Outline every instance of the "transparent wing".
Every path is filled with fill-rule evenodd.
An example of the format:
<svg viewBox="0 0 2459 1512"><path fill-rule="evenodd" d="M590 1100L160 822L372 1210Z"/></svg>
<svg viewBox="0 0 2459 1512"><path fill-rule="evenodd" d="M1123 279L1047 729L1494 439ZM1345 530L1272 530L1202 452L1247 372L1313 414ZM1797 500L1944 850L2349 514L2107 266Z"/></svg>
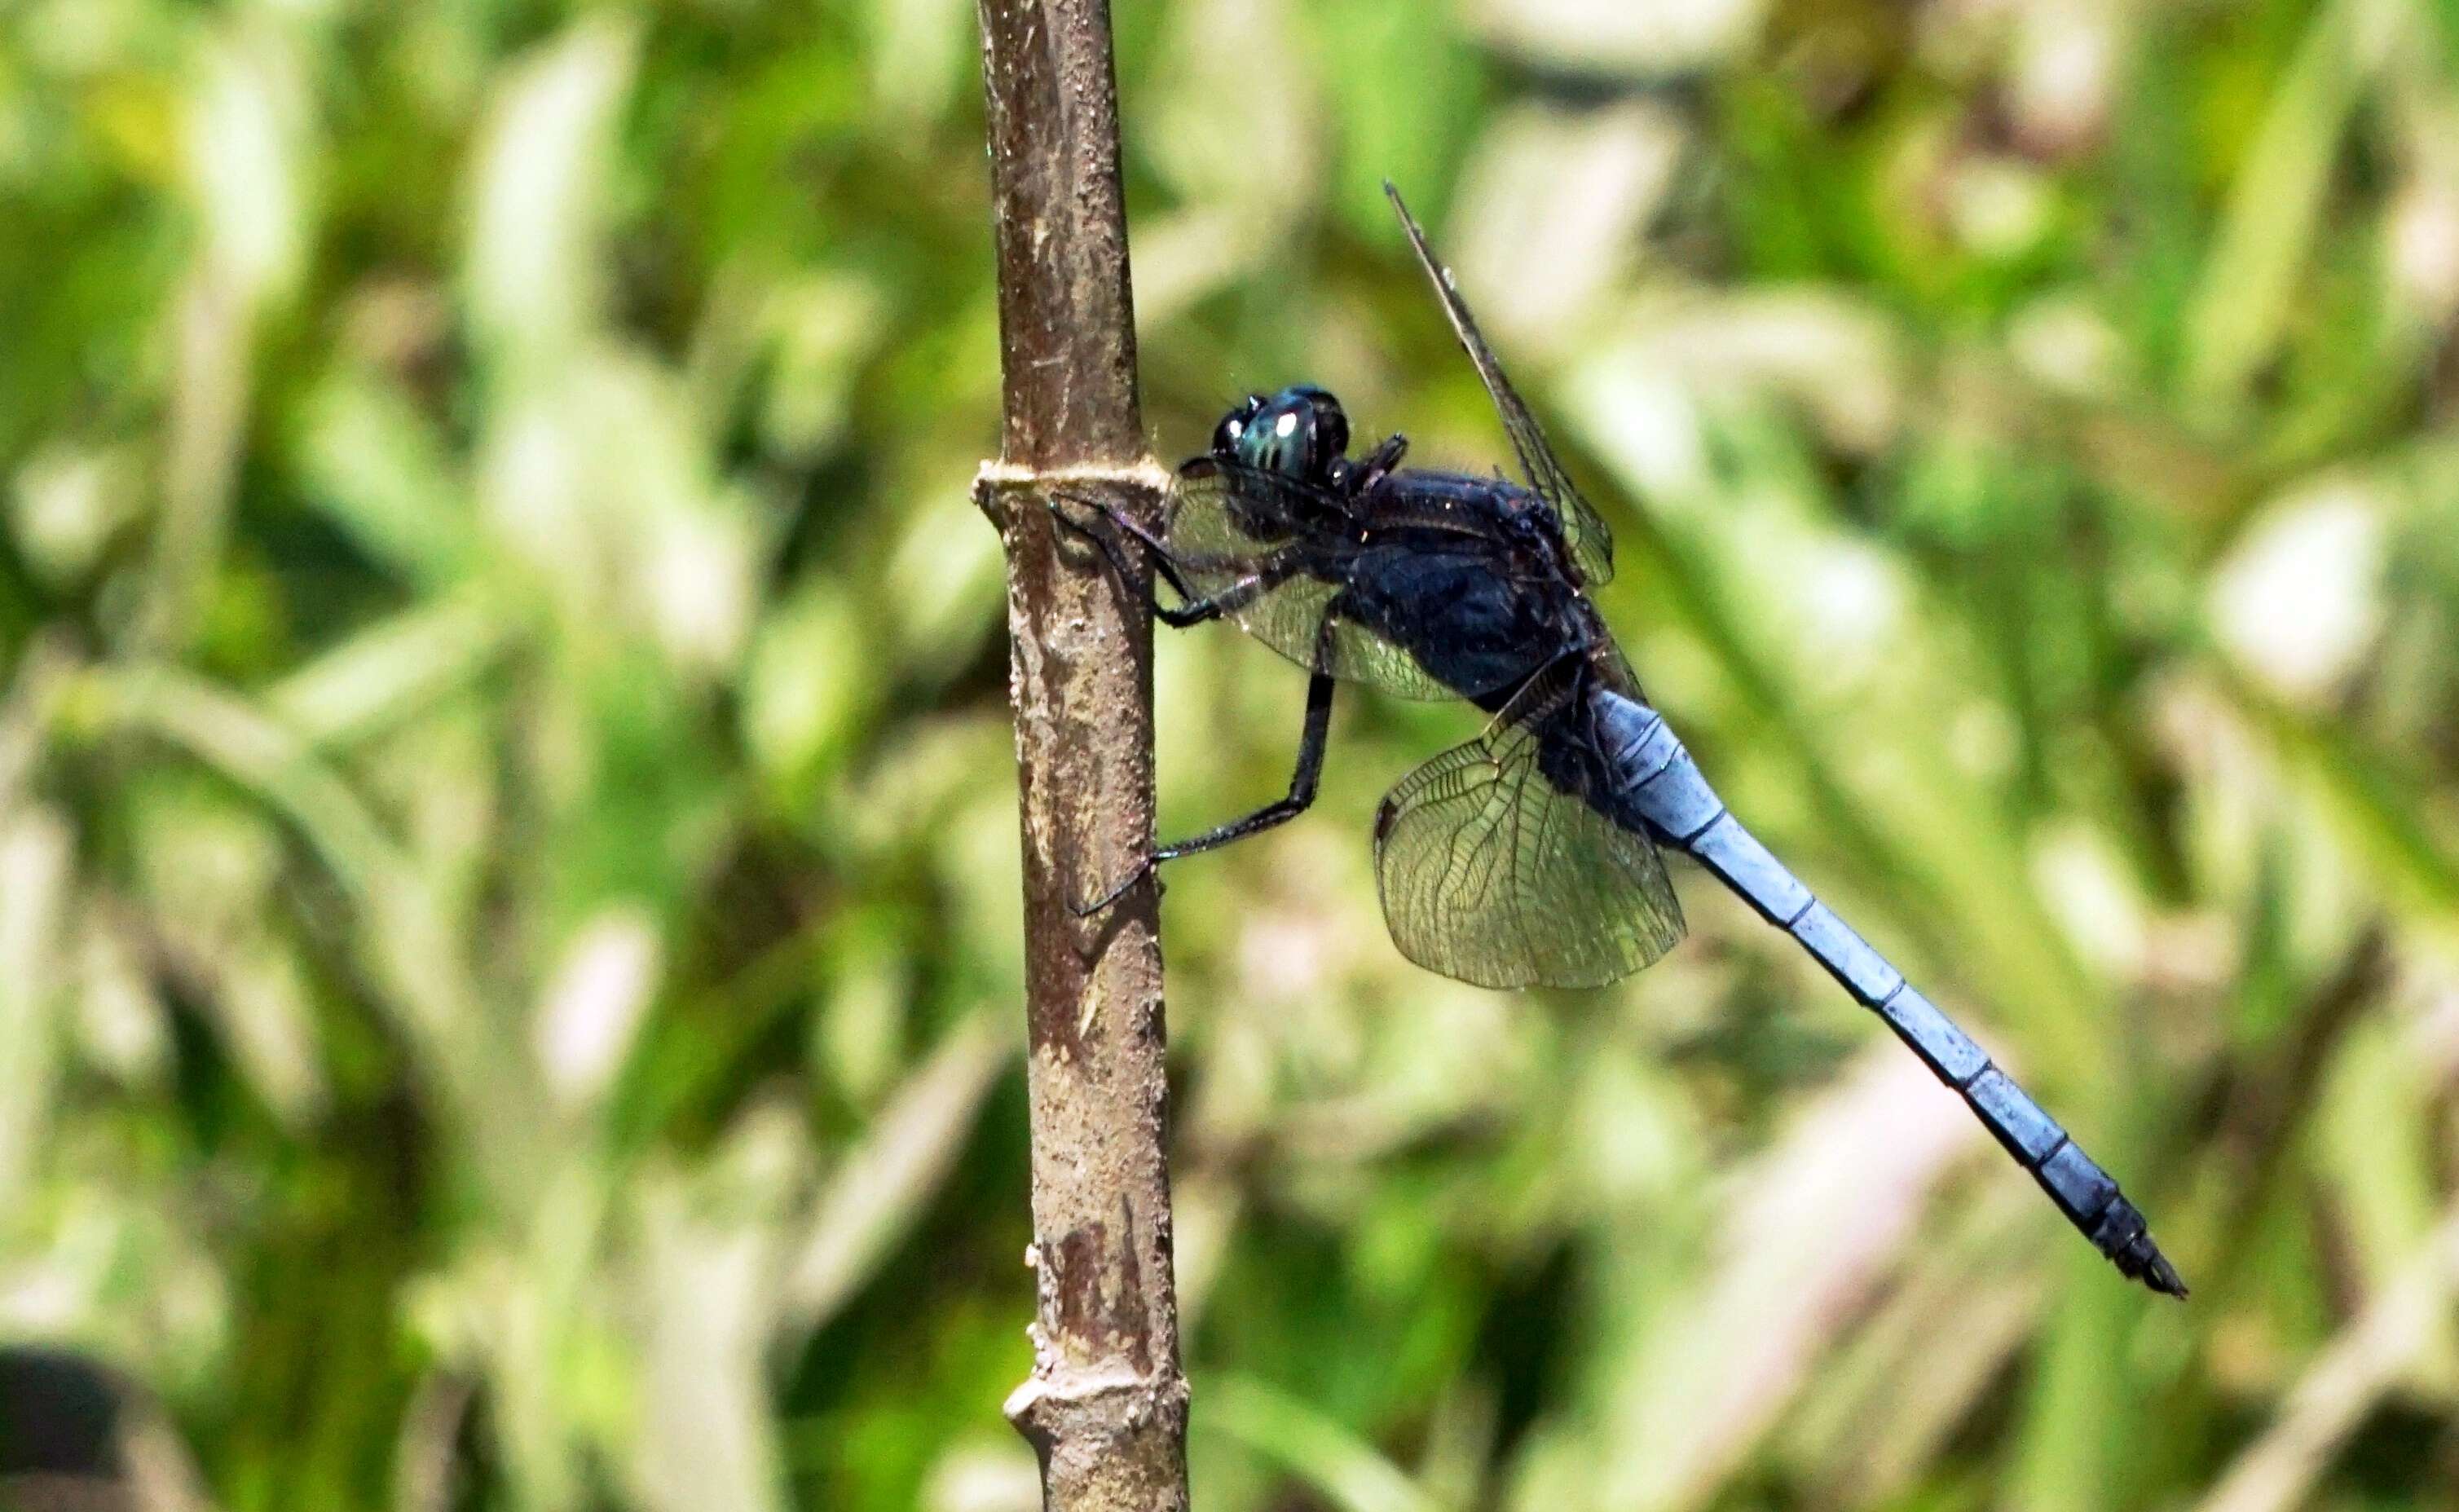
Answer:
<svg viewBox="0 0 2459 1512"><path fill-rule="evenodd" d="M1488 734L1429 760L1392 789L1378 811L1375 840L1377 879L1388 927L1398 949L1412 961L1463 981L1493 988L1600 986L1650 965L1683 937L1686 926L1660 854L1649 838L1612 824L1578 795L1594 776L1575 701L1559 690L1563 680L1542 677Z"/></svg>
<svg viewBox="0 0 2459 1512"><path fill-rule="evenodd" d="M1573 485L1532 414L1509 382L1457 289L1449 272L1438 262L1421 229L1405 205L1397 188L1387 180L1384 185L1416 254L1436 291L1460 342L1475 367L1497 410L1529 486L1554 506L1571 553L1584 577L1591 583L1608 582L1613 575L1613 548L1610 531Z"/></svg>
<svg viewBox="0 0 2459 1512"><path fill-rule="evenodd" d="M1460 696L1429 674L1407 651L1352 620L1336 618L1327 633L1324 621L1346 586L1350 557L1339 524L1345 508L1332 496L1282 475L1203 457L1180 470L1167 507L1161 539L1171 561L1193 595L1220 602L1222 613L1270 647L1302 666L1413 699L1437 700Z"/></svg>

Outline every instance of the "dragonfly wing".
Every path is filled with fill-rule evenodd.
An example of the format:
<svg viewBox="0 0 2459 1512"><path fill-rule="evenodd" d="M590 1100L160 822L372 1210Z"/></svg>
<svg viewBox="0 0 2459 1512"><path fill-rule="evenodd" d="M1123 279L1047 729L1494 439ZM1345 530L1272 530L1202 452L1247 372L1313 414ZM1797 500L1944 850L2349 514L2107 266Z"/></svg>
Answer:
<svg viewBox="0 0 2459 1512"><path fill-rule="evenodd" d="M1323 622L1347 586L1342 544L1335 521L1346 516L1339 500L1282 475L1205 457L1182 469L1173 486L1161 538L1171 562L1192 594L1220 602L1223 614L1277 652L1307 668L1413 699L1437 700L1458 696L1400 647L1350 619L1337 619L1328 634Z"/></svg>
<svg viewBox="0 0 2459 1512"><path fill-rule="evenodd" d="M1529 485L1554 507L1575 561L1589 583L1604 583L1613 577L1613 547L1610 531L1570 481L1533 415L1510 383L1476 324L1448 271L1436 260L1422 230L1388 179L1385 186L1417 257L1440 301L1457 337L1470 358L1496 409Z"/></svg>
<svg viewBox="0 0 2459 1512"><path fill-rule="evenodd" d="M1685 922L1657 848L1648 837L1610 822L1574 792L1581 783L1575 702L1558 689L1539 699L1524 693L1493 730L1425 763L1390 791L1378 811L1375 835L1377 880L1388 926L1400 953L1419 964L1472 984L1496 988L1602 986L1650 964L1683 937Z"/></svg>
<svg viewBox="0 0 2459 1512"><path fill-rule="evenodd" d="M1590 648L1586 675L1592 680L1591 684L1621 695L1636 703L1645 704L1649 701L1635 673L1619 646L1608 640L1605 644Z"/></svg>

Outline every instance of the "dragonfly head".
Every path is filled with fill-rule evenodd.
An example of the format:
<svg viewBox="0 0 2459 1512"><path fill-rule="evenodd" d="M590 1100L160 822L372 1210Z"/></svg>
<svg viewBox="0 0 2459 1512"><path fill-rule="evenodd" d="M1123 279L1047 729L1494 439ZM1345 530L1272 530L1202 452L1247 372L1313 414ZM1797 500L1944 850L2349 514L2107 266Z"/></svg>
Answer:
<svg viewBox="0 0 2459 1512"><path fill-rule="evenodd" d="M1211 451L1216 457L1320 486L1330 486L1350 444L1350 431L1345 412L1334 394L1312 385L1297 385L1270 395L1252 394L1223 417L1213 435Z"/></svg>

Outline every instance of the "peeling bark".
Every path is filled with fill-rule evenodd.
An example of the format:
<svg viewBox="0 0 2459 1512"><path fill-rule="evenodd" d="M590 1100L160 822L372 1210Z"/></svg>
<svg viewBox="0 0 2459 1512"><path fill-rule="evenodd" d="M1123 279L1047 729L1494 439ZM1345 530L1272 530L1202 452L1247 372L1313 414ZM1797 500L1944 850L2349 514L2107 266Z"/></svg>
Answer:
<svg viewBox="0 0 2459 1512"><path fill-rule="evenodd" d="M1034 1233L1038 1302L1032 1376L1009 1397L1006 1413L1040 1456L1045 1507L1057 1512L1178 1512L1188 1504L1184 1451L1187 1407L1172 1275L1161 969L1153 887L1140 886L1096 919L1078 920L1067 900L1099 893L1152 844L1151 622L1144 605L1057 536L1046 509L1053 488L1100 493L1150 518L1167 480L1142 443L1107 10L1102 0L980 0L998 277L1004 412L1001 460L983 469L976 494L1006 545L1022 836Z"/></svg>

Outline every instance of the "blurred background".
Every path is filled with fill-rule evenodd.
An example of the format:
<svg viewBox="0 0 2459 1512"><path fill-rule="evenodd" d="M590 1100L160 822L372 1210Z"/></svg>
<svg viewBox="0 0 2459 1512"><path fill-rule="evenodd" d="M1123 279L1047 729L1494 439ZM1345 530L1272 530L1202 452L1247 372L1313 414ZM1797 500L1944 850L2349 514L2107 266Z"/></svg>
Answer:
<svg viewBox="0 0 2459 1512"><path fill-rule="evenodd" d="M2459 10L2422 0L1184 0L1117 7L1147 427L1174 462L1241 392L1313 378L1425 458L1482 468L1503 448L1378 193L1398 180L1621 540L1606 614L1725 794L1838 907L1998 1051L2135 1195L2196 1292L2176 1307L2121 1282L1922 1068L1776 934L1689 872L1690 945L1612 992L1499 997L1409 969L1379 925L1367 832L1381 789L1478 725L1470 711L1344 695L1320 804L1270 838L1173 868L1166 917L1196 1494L1210 1512L1759 1508L2411 1509L2459 1502ZM1034 1466L998 1408L1029 1366L1018 865L999 552L967 488L997 441L998 379L975 20L965 1L12 0L0 31L0 1503L196 1508L1031 1509ZM1162 643L1163 829L1197 829L1282 790L1304 679L1218 625Z"/></svg>

